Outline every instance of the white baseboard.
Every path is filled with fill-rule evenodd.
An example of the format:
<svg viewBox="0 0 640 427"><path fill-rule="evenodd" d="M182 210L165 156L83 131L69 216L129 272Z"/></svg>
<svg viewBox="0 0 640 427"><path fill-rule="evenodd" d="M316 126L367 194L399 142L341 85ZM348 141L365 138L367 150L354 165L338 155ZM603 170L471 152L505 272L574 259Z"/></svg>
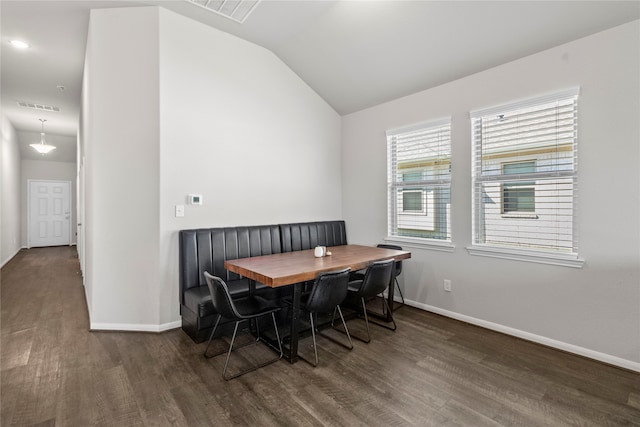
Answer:
<svg viewBox="0 0 640 427"><path fill-rule="evenodd" d="M109 331L116 332L120 331L131 332L162 332L173 329L179 328L182 324L180 320L159 325L147 324L133 324L111 323L107 323L91 322L91 309L89 304L86 304L89 317L90 327L89 326L90 331ZM86 294L87 289L84 287L85 295L85 301L88 301L88 297Z"/></svg>
<svg viewBox="0 0 640 427"><path fill-rule="evenodd" d="M546 337L480 319L425 304L404 299L406 304L411 306L478 326L534 342L588 358L633 371L640 372L640 363L592 350Z"/></svg>
<svg viewBox="0 0 640 427"><path fill-rule="evenodd" d="M90 323L90 331L119 331L142 332L161 332L181 327L181 321L176 321L158 325L144 324L132 324L110 323Z"/></svg>

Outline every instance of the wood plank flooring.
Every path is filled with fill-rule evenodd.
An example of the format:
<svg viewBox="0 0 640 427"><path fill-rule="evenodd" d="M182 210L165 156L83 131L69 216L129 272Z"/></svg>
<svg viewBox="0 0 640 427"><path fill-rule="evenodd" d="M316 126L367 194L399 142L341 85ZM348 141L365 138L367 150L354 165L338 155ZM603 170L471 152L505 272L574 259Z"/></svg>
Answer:
<svg viewBox="0 0 640 427"><path fill-rule="evenodd" d="M146 333L90 332L76 250L72 247L25 249L1 270L0 425L5 426L245 426L441 426L595 426L640 425L640 375L409 307L396 310L397 332L372 326L372 344L357 343L351 352L325 338L319 338L320 367L314 368L303 362L291 365L284 360L226 383L221 377L224 356L208 360L202 356L205 344L195 344L179 329L159 334ZM310 338L301 342L301 351L312 356ZM350 320L349 328L362 333L362 321Z"/></svg>

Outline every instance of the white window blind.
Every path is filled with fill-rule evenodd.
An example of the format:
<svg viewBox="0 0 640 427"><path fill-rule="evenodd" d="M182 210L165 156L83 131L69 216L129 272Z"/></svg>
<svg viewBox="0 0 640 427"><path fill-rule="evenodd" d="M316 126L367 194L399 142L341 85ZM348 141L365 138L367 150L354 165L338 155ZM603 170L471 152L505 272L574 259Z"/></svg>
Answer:
<svg viewBox="0 0 640 427"><path fill-rule="evenodd" d="M498 107L471 112L473 152L473 241L474 245L577 256L577 235L575 227L577 188L577 108L578 88L563 92Z"/></svg>
<svg viewBox="0 0 640 427"><path fill-rule="evenodd" d="M439 120L387 131L388 155L388 234L393 237L406 237L422 239L435 239L441 241L451 242L450 219L451 164L451 144L450 139L451 119Z"/></svg>

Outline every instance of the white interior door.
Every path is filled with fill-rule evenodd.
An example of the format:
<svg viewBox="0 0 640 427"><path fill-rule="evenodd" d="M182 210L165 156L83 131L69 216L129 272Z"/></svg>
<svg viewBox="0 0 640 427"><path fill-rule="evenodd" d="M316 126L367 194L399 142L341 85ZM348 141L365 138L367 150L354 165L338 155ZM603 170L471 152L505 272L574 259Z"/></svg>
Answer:
<svg viewBox="0 0 640 427"><path fill-rule="evenodd" d="M29 180L29 225L28 229L29 247L70 245L70 234L71 202L70 198L71 188L71 181L43 181Z"/></svg>

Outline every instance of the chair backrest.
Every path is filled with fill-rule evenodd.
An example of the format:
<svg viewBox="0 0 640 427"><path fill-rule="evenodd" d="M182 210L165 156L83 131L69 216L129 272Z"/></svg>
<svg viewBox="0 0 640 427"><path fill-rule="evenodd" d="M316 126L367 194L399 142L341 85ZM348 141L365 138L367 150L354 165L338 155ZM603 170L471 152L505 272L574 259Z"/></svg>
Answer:
<svg viewBox="0 0 640 427"><path fill-rule="evenodd" d="M393 269L394 259L374 262L367 268L364 279L358 292L359 295L364 298L373 297L380 294L388 287L391 282Z"/></svg>
<svg viewBox="0 0 640 427"><path fill-rule="evenodd" d="M347 290L349 279L350 267L344 270L322 273L316 278L306 305L306 309L311 312L317 312L321 313L333 311L335 307L343 302L347 295Z"/></svg>
<svg viewBox="0 0 640 427"><path fill-rule="evenodd" d="M213 305L218 314L219 314L226 318L233 319L237 319L238 315L226 284L221 278L214 276L205 271L204 276L211 295Z"/></svg>
<svg viewBox="0 0 640 427"><path fill-rule="evenodd" d="M378 244L377 247L380 248L390 249L397 250L402 250L403 248L399 246L395 245L385 244ZM395 270L395 275L397 276L401 274L402 270L402 261L396 261Z"/></svg>

